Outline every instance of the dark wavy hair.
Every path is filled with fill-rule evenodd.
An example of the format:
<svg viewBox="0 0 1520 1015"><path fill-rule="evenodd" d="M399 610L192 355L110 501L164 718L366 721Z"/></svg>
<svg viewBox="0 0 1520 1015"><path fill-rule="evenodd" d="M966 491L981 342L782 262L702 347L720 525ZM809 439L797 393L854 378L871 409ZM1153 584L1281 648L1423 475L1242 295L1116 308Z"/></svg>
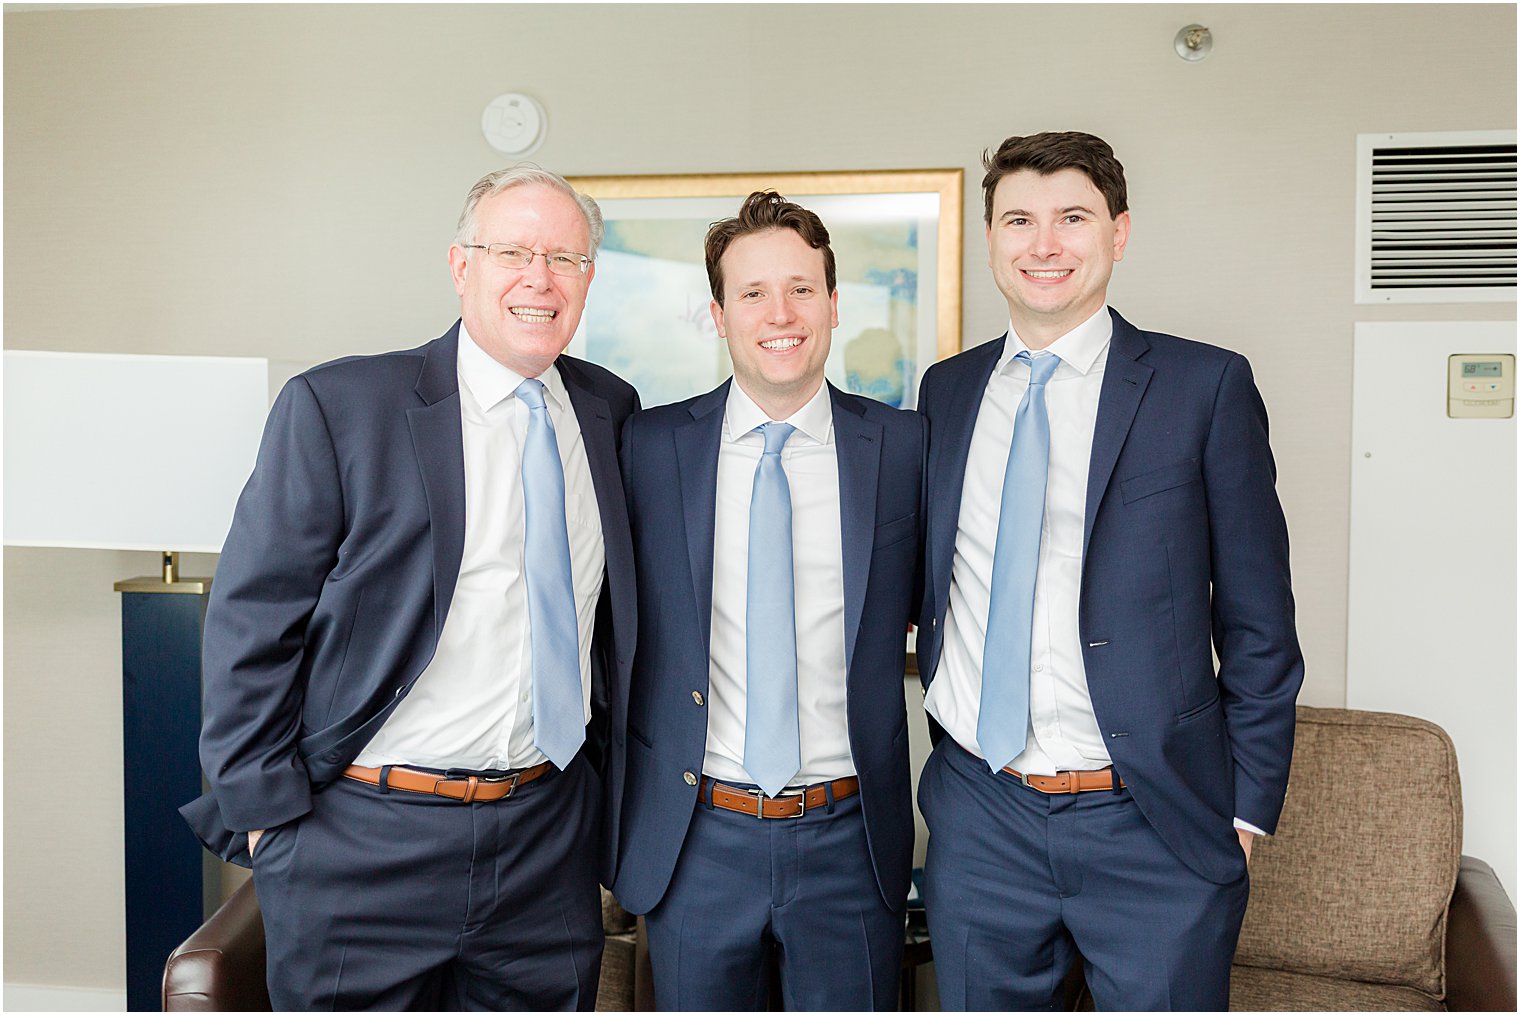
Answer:
<svg viewBox="0 0 1520 1015"><path fill-rule="evenodd" d="M1050 175L1068 168L1083 172L1105 198L1110 216L1115 218L1128 209L1124 170L1108 143L1094 135L1078 132L1047 132L1026 136L1012 136L1003 141L995 151L984 152L983 165L987 172L983 182L985 224L991 226L994 192L1001 179L1016 172L1028 169L1042 175Z"/></svg>
<svg viewBox="0 0 1520 1015"><path fill-rule="evenodd" d="M831 295L836 289L836 269L828 231L816 214L772 191L756 191L745 200L737 216L712 223L705 240L705 262L713 299L722 307L724 301L721 258L730 245L740 237L777 229L789 229L795 232L812 248L821 250L823 254L827 289Z"/></svg>

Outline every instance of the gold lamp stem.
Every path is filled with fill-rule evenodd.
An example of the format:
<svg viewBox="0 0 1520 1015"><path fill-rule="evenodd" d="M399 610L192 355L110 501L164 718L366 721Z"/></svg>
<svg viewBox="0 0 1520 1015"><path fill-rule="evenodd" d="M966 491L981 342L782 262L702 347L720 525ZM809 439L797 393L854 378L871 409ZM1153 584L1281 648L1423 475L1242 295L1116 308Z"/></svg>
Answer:
<svg viewBox="0 0 1520 1015"><path fill-rule="evenodd" d="M171 585L178 581L179 552L164 551L162 555L162 574L164 583Z"/></svg>

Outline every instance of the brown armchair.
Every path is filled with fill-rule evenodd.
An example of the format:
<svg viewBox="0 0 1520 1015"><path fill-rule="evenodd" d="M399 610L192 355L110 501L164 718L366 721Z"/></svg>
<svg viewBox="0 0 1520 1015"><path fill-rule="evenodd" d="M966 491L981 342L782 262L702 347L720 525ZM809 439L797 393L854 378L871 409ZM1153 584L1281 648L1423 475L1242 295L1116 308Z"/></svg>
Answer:
<svg viewBox="0 0 1520 1015"><path fill-rule="evenodd" d="M1232 974L1231 1010L1516 1010L1516 911L1489 865L1461 854L1462 802L1455 750L1444 730L1424 720L1384 713L1300 707L1287 801L1275 836L1259 841L1253 853L1251 894Z"/></svg>

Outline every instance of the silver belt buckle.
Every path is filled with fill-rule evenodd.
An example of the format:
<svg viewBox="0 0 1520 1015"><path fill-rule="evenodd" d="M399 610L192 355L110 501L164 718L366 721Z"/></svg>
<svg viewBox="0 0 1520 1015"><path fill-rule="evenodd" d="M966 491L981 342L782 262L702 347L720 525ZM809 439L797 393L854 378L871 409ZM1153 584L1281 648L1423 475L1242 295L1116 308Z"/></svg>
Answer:
<svg viewBox="0 0 1520 1015"><path fill-rule="evenodd" d="M515 791L517 785L523 774L522 769L521 771L499 776L480 776L480 782L484 784L495 784L508 783L507 791L501 799L509 799Z"/></svg>
<svg viewBox="0 0 1520 1015"><path fill-rule="evenodd" d="M806 799L806 787L802 792L788 795L784 794L769 798L778 801L796 799L800 801L800 811L795 815L779 815L771 820L791 820L798 819L804 816L807 808ZM757 798L757 819L766 820L763 810L763 805L765 798L764 791L757 787L745 791Z"/></svg>

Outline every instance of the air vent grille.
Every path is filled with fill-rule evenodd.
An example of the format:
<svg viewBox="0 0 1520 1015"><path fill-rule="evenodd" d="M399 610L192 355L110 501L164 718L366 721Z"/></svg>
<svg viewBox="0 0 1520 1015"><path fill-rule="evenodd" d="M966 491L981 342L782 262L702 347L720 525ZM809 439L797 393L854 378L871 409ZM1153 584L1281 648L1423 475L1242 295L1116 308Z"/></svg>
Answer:
<svg viewBox="0 0 1520 1015"><path fill-rule="evenodd" d="M1358 302L1465 302L1516 299L1516 148L1514 132L1468 132L1435 134L1367 135L1359 136Z"/></svg>

